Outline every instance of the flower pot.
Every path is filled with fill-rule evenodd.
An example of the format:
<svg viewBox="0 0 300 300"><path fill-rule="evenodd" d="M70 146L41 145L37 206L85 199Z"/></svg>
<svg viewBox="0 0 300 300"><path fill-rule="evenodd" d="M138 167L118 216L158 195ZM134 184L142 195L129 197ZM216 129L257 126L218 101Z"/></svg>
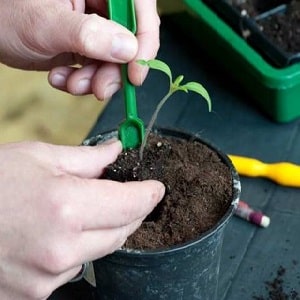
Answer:
<svg viewBox="0 0 300 300"><path fill-rule="evenodd" d="M170 299L174 300L185 299L204 299L211 300L216 299L218 284L219 269L221 250L225 226L232 216L240 195L240 183L238 175L229 158L219 150L200 138L189 134L173 130L159 129L158 134L184 140L194 140L203 144L216 153L222 163L227 166L230 174L230 180L231 198L227 209L223 216L208 230L192 240L176 245L163 248L147 250L125 249L117 250L112 254L93 262L96 280L98 300L113 299L127 300L131 299L147 300ZM118 134L114 131L89 139L85 144L94 145Z"/></svg>
<svg viewBox="0 0 300 300"><path fill-rule="evenodd" d="M188 10L185 13L175 14L167 18L173 24L176 31L182 30L182 34L187 35L195 42L198 47L204 49L213 60L223 67L238 84L240 84L249 95L249 99L268 116L273 120L277 122L283 123L292 121L300 117L300 103L299 99L300 89L300 61L283 68L276 67L266 60L264 56L255 49L225 20L215 11L202 0L183 0Z"/></svg>

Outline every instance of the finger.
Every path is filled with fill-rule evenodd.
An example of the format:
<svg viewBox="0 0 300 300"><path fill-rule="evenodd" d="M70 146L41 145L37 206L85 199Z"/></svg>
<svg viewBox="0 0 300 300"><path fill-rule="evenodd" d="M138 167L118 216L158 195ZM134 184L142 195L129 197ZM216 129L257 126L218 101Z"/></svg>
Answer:
<svg viewBox="0 0 300 300"><path fill-rule="evenodd" d="M99 258L107 255L121 248L124 244L129 236L135 232L141 225L143 219L139 219L128 225L112 229L102 230L97 230L87 231L83 232L78 242L77 249L81 249L76 253L79 254L79 252L81 256L77 257L76 260L81 261L92 261Z"/></svg>
<svg viewBox="0 0 300 300"><path fill-rule="evenodd" d="M37 158L51 165L58 174L64 173L84 178L98 178L102 173L104 168L109 164L115 161L122 150L122 146L119 140L112 139L101 145L95 146L58 146L42 143L33 143L28 147L29 151L34 151Z"/></svg>
<svg viewBox="0 0 300 300"><path fill-rule="evenodd" d="M90 94L92 91L92 87L91 85L92 79L98 68L99 67L95 64L91 64L78 69L68 76L67 81L67 91L74 95L83 95Z"/></svg>
<svg viewBox="0 0 300 300"><path fill-rule="evenodd" d="M54 87L61 90L66 91L74 95L83 95L93 93L97 99L101 100L105 100L111 98L111 96L121 88L121 78L120 69L119 65L111 63L102 63L100 67L96 64L91 64L78 69L79 68L67 67L58 67L53 69L49 74L48 79L50 84Z"/></svg>
<svg viewBox="0 0 300 300"><path fill-rule="evenodd" d="M55 283L57 286L61 286L61 285L70 281L76 277L82 269L83 263L85 263L86 262L82 262L82 263L68 270L61 274L55 279Z"/></svg>
<svg viewBox="0 0 300 300"><path fill-rule="evenodd" d="M89 58L114 62L127 62L133 59L137 52L137 41L133 34L124 27L112 21L101 17L95 14L84 14L74 11L65 10L63 11L55 11L55 14L44 30L49 33L45 35L43 43L49 43L49 49L54 48L57 53L66 52L73 52ZM51 41L46 41L46 37L52 37ZM64 28L63 32L60 28Z"/></svg>
<svg viewBox="0 0 300 300"><path fill-rule="evenodd" d="M48 82L55 88L65 91L71 92L70 89L73 90L75 89L73 81L70 84L70 78L72 78L74 73L76 74L78 70L80 75L82 69L84 70L81 75L81 78L79 76L75 76L80 79L90 78L93 76L93 66L96 70L98 68L100 63L94 60L83 57L79 55L63 54L59 55L51 60L51 64L52 68L48 75ZM81 65L83 67L72 67L68 65L74 65L75 61L77 65ZM66 56L66 59L60 61L60 59L54 59L57 58L62 58ZM70 60L68 60L68 55L73 58ZM71 85L71 88L68 88L68 85ZM87 68L88 72L84 69Z"/></svg>
<svg viewBox="0 0 300 300"><path fill-rule="evenodd" d="M122 150L122 146L120 140L111 140L101 145L90 147L91 146L70 147L62 146L61 152L56 154L58 159L57 162L58 166L70 174L81 177L88 178L99 178L102 173L104 168L109 164L115 161Z"/></svg>
<svg viewBox="0 0 300 300"><path fill-rule="evenodd" d="M77 69L73 67L64 66L66 67L58 67L54 68L49 72L48 77L48 81L52 87L63 91L67 91L67 83L69 76Z"/></svg>
<svg viewBox="0 0 300 300"><path fill-rule="evenodd" d="M92 82L92 88L93 94L98 98L96 99L105 100L110 99L112 95L118 91L121 87L122 83L121 82L121 77L120 66L116 64L110 63L104 63L97 71L94 76Z"/></svg>
<svg viewBox="0 0 300 300"><path fill-rule="evenodd" d="M69 184L64 176L64 185L61 178L56 179L60 182L50 181L56 188L55 193L51 195L60 200L62 213L60 215L61 219L56 217L54 213L53 221L58 227L61 221L64 225L68 224L70 240L67 245L71 250L70 255L62 260L63 263L58 263L58 268L54 267L55 272L62 272L71 268L85 261L93 259L110 253L121 246L129 235L133 233L140 225L142 221L153 209L161 199L164 193L164 186L159 182L151 180L142 182L134 182L122 183L104 180L72 181L78 185ZM62 244L58 248L61 253L66 253ZM77 184L82 181L84 184Z"/></svg>
<svg viewBox="0 0 300 300"><path fill-rule="evenodd" d="M77 265L70 268L61 273L55 274L51 272L48 272L43 269L39 268L33 268L30 266L23 267L20 272L15 272L13 278L11 278L15 281L10 283L14 288L10 297L4 299L41 299L48 299L54 290L66 283L75 277L80 271L82 265ZM19 283L16 286L15 283ZM31 284L34 282L36 284Z"/></svg>
<svg viewBox="0 0 300 300"><path fill-rule="evenodd" d="M69 249L68 258L64 260L64 262L57 271L51 271L46 274L56 275L55 284L62 283L69 281L77 275L83 263L94 260L109 254L121 248L124 244L129 236L141 226L143 219L139 219L127 225L110 229L93 230L81 232L77 239L71 243L69 243Z"/></svg>
<svg viewBox="0 0 300 300"><path fill-rule="evenodd" d="M33 292L33 293L35 297L30 298L33 299L48 299L53 292L55 290L59 287L67 283L73 279L81 270L82 268L82 264L78 264L78 265L67 270L59 274L46 273L42 272L39 273L36 281L37 285L37 290ZM29 285L32 286L32 282L29 282Z"/></svg>
<svg viewBox="0 0 300 300"><path fill-rule="evenodd" d="M41 274L39 280L43 281L41 285L43 287L47 290L49 291L49 295L44 299L48 299L50 295L55 290L59 287L69 282L78 275L82 268L82 264L78 264L78 265L69 269L65 271L60 274Z"/></svg>
<svg viewBox="0 0 300 300"><path fill-rule="evenodd" d="M68 211L71 218L77 221L82 231L83 230L108 229L127 225L138 219L146 217L163 197L165 189L163 184L157 181L152 180L142 181L136 181L123 183L103 179L99 180L92 180L81 182L76 181L77 184L60 184L60 190L56 190L58 199L71 199L69 205ZM83 199L88 199L88 206Z"/></svg>
<svg viewBox="0 0 300 300"><path fill-rule="evenodd" d="M159 39L159 32L160 20L157 12L156 1L148 0L135 0L136 4L137 24L138 22L137 31L137 36L139 48L136 56L134 60L129 63L129 77L132 83L136 85L141 85L143 82L148 72L148 68L142 66L136 63L136 60L141 59L147 60L155 58L159 49L160 44Z"/></svg>

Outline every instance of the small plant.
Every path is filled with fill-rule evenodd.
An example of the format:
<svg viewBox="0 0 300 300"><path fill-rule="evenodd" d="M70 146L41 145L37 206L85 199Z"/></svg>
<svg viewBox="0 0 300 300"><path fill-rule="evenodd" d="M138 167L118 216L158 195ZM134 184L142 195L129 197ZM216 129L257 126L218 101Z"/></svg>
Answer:
<svg viewBox="0 0 300 300"><path fill-rule="evenodd" d="M157 118L159 112L162 107L166 102L175 92L179 91L183 91L187 93L191 91L195 92L201 95L207 102L209 111L211 111L211 100L209 95L207 91L200 83L196 82L189 82L182 84L184 77L183 75L180 75L173 81L172 73L168 65L160 60L154 59L152 60L139 60L136 62L142 65L147 66L151 69L159 70L165 73L169 78L170 85L169 90L165 96L161 99L156 108L154 112L146 129L144 138L141 145L139 152L139 157L141 161L143 158L143 154L146 143L150 133Z"/></svg>

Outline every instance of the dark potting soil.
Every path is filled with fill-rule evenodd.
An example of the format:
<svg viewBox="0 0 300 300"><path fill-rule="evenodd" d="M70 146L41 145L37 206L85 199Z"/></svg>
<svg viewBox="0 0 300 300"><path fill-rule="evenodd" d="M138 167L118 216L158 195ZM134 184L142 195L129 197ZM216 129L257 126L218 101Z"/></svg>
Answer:
<svg viewBox="0 0 300 300"><path fill-rule="evenodd" d="M132 150L121 153L116 162L107 168L104 177L110 179L123 182L136 180L155 179L164 183L166 190L164 198L146 219L135 233L129 237L124 247L130 249L159 249L180 244L197 237L211 228L222 218L231 204L232 194L232 180L229 168L223 163L218 155L208 147L196 141L186 141L168 137L162 137L152 134L149 138L141 163L137 149Z"/></svg>
<svg viewBox="0 0 300 300"><path fill-rule="evenodd" d="M258 23L262 28L263 31L272 41L274 43L285 51L289 53L295 53L300 52L300 1L295 1L289 5L285 14L276 14L258 22Z"/></svg>
<svg viewBox="0 0 300 300"><path fill-rule="evenodd" d="M284 277L286 273L286 269L282 266L279 266L278 270L277 270L275 278L274 278L270 281L266 281L265 283L265 287L267 294L267 296L253 296L253 299L258 300L300 300L300 296L298 292L292 289L292 290L287 291L284 286Z"/></svg>
<svg viewBox="0 0 300 300"><path fill-rule="evenodd" d="M233 0L232 5L242 11L246 11L249 16L254 17L263 13L282 4L286 4L287 8L285 13L270 14L269 16L257 21L260 28L263 32L276 46L289 53L296 53L300 52L300 1L298 0L250 0Z"/></svg>
<svg viewBox="0 0 300 300"><path fill-rule="evenodd" d="M283 4L287 4L291 1L289 0L239 0L227 0L232 6L236 8L240 11L245 10L250 17L254 17L268 11L273 8Z"/></svg>

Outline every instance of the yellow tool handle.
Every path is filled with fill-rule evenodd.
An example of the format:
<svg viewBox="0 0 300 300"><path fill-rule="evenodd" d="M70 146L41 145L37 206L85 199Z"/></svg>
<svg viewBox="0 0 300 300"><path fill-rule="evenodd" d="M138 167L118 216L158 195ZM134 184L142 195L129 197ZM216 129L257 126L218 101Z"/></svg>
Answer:
<svg viewBox="0 0 300 300"><path fill-rule="evenodd" d="M265 177L272 180L277 183L281 185L295 187L300 187L300 166L288 162L270 163L269 164L253 158L241 157L242 156L228 155L236 169L239 174L251 177Z"/></svg>

